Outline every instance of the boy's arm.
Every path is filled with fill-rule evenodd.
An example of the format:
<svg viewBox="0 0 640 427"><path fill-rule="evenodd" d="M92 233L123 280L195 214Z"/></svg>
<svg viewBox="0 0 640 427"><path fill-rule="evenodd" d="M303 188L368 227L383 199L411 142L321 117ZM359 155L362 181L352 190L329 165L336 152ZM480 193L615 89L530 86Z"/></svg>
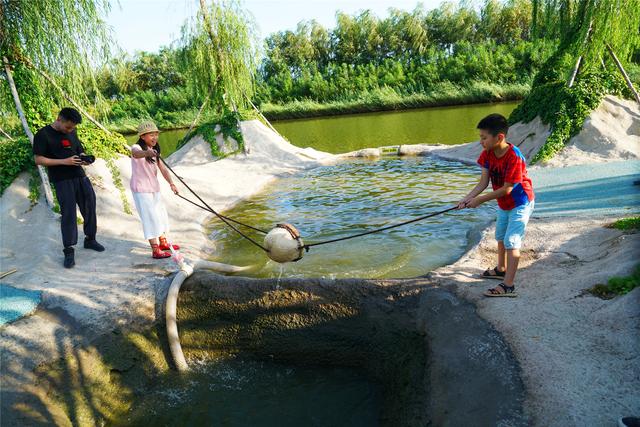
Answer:
<svg viewBox="0 0 640 427"><path fill-rule="evenodd" d="M489 170L485 168L481 168L482 171L480 179L478 183L458 204L458 209L462 209L467 207L468 203L473 199L479 194L483 192L487 187L489 183Z"/></svg>
<svg viewBox="0 0 640 427"><path fill-rule="evenodd" d="M467 203L466 207L474 208L485 202L502 197L506 195L510 194L514 186L514 183L505 182L503 186L497 190L475 197Z"/></svg>
<svg viewBox="0 0 640 427"><path fill-rule="evenodd" d="M466 205L473 208L474 208L487 201L499 198L504 196L510 194L516 184L521 182L522 172L524 165L524 160L516 156L512 156L512 159L508 162L504 173L505 179L504 185L500 188L492 192L475 197Z"/></svg>

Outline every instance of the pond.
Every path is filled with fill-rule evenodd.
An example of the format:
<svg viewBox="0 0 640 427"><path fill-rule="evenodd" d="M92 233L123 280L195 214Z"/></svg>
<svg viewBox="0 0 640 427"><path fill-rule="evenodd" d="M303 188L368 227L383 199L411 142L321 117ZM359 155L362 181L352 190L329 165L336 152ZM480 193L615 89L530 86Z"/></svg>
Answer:
<svg viewBox="0 0 640 427"><path fill-rule="evenodd" d="M455 205L477 182L479 174L478 168L428 157L406 158L393 157L374 160L349 160L303 172L294 176L280 179L268 186L258 195L242 202L224 214L230 217L268 231L278 223L287 222L297 227L306 243L332 239L385 226L414 218ZM312 248L301 261L282 265L269 260L262 251L215 218L208 225L208 231L215 249L214 260L238 265L258 265L252 276L264 277L389 278L412 277L423 275L435 268L455 261L465 250L469 242L469 233L483 226L492 216L489 205L472 210L455 211L384 232ZM264 236L254 232L250 235L261 242Z"/></svg>
<svg viewBox="0 0 640 427"><path fill-rule="evenodd" d="M499 113L508 117L512 110L517 106L519 102L506 102L491 104L479 104L397 111L347 115L317 118L280 121L273 121L273 126L294 145L304 148L309 147L331 153L342 153L365 148L405 144L442 144L453 145L477 140L476 124L485 116L491 113ZM166 157L175 151L179 141L186 133L186 129L175 129L161 132L159 142ZM131 145L137 141L137 135L124 135Z"/></svg>
<svg viewBox="0 0 640 427"><path fill-rule="evenodd" d="M318 150L333 153L343 153L360 149L392 145L419 144L443 144L452 145L470 142L478 139L476 125L485 116L492 113L499 113L508 117L519 102L506 102L504 103L467 105L351 115L281 121L273 122L274 127L293 144L302 147L311 147Z"/></svg>
<svg viewBox="0 0 640 427"><path fill-rule="evenodd" d="M232 264L257 266L248 276L271 279L276 285L226 284L214 274L198 288L183 289L179 314L182 343L192 364L210 348L249 357L213 360L201 359L187 376L177 380L171 373L157 382L128 416L114 425L159 425L227 425L232 426L419 425L408 402L416 401L424 411L424 397L410 380L414 377L423 385L421 368L428 366L420 350L425 350L424 333L409 330L418 324L409 315L422 298L412 294L412 301L395 301L396 315L411 318L407 324L376 312L387 305L368 302L358 305L351 301L377 294L372 290L332 303L323 285L302 284L300 293L290 281L299 278L401 278L421 276L460 257L492 217L494 208L487 205L474 210L454 211L388 231L312 248L301 261L282 265L269 260L262 251L215 218L205 225L215 251L211 260ZM391 157L374 159L351 159L305 171L274 181L257 194L223 213L227 216L266 230L284 221L296 225L306 243L337 238L404 221L451 207L477 183L479 168L429 157ZM336 153L377 146L422 143L459 144L476 139L476 122L493 111L508 115L516 103L494 105L468 106L278 122L273 125L295 145ZM172 152L186 130L163 131L160 142L166 155ZM221 291L203 303L202 289ZM228 289L240 290L237 301L229 297ZM243 229L260 243L264 235ZM337 295L342 297L349 283L341 283ZM353 349L361 349L368 359ZM389 397L401 395L397 402ZM398 413L406 418L398 422Z"/></svg>

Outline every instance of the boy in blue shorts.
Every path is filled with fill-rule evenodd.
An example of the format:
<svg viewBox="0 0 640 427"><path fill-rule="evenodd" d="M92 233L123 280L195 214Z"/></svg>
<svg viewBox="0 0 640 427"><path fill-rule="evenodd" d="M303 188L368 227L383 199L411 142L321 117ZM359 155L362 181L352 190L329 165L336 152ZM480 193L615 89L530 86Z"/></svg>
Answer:
<svg viewBox="0 0 640 427"><path fill-rule="evenodd" d="M520 249L528 221L534 207L534 194L531 180L527 175L526 160L519 149L506 141L508 126L506 118L499 114L491 114L480 121L477 126L483 151L476 162L482 167L480 182L458 203L458 209L474 208L487 201L497 199L498 208L495 236L498 243L498 261L497 266L482 273L482 278L502 280L499 285L486 291L484 295L488 297L516 297L514 282L520 256ZM488 185L491 180L493 192L481 194Z"/></svg>

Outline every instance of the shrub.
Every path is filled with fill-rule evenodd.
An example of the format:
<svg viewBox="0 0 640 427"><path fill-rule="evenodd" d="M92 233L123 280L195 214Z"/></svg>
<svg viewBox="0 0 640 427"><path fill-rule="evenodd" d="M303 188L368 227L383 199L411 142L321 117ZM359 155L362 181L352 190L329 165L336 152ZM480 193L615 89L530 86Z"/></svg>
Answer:
<svg viewBox="0 0 640 427"><path fill-rule="evenodd" d="M640 217L632 217L618 220L611 224L611 228L615 228L616 229L625 231L634 230L640 230Z"/></svg>
<svg viewBox="0 0 640 427"><path fill-rule="evenodd" d="M10 140L0 143L0 196L4 191L20 173L27 170L35 165L33 160L32 147L29 141L26 137L18 138L13 141Z"/></svg>

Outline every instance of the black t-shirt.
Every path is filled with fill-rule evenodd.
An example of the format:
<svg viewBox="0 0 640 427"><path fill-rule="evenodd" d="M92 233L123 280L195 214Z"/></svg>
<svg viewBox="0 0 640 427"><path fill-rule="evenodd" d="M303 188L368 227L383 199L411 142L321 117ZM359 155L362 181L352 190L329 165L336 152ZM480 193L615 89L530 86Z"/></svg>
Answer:
<svg viewBox="0 0 640 427"><path fill-rule="evenodd" d="M78 155L84 152L81 142L78 138L75 130L69 134L62 133L54 129L51 125L47 125L36 133L34 137L33 154L42 156L53 159L63 159ZM75 166L61 165L47 167L49 178L51 182L57 182L78 177L84 177L85 173L82 166Z"/></svg>

